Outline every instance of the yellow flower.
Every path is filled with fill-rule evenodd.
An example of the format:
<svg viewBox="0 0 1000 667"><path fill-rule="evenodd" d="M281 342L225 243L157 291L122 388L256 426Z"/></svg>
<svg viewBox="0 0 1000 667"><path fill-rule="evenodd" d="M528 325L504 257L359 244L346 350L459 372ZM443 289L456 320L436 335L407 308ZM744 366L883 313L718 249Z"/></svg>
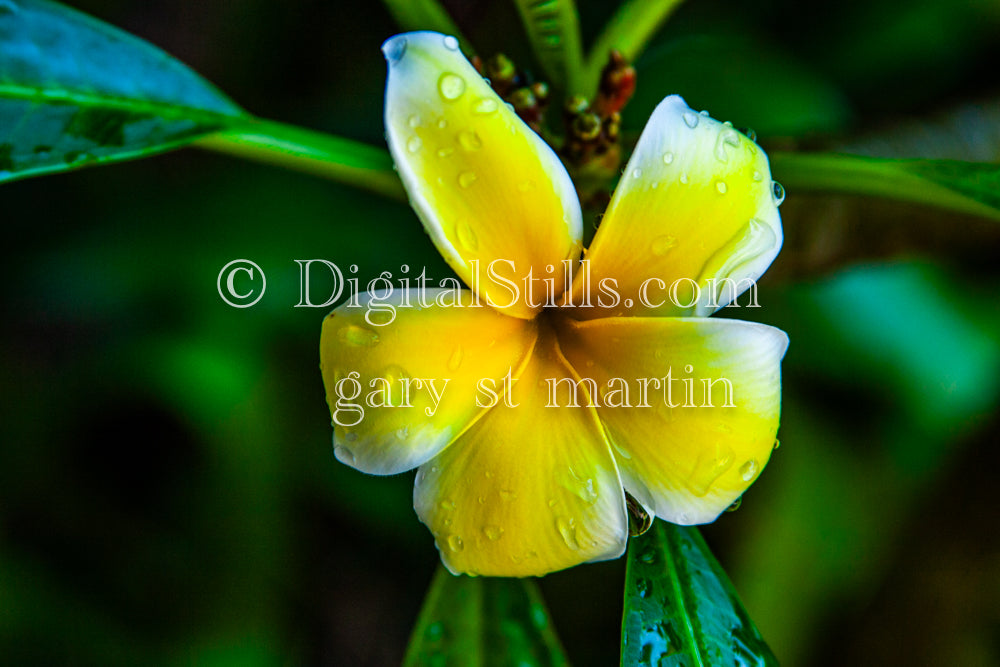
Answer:
<svg viewBox="0 0 1000 667"><path fill-rule="evenodd" d="M452 572L500 576L540 575L582 563L621 556L628 535L625 489L652 515L683 525L711 522L754 482L773 450L780 412L780 362L787 346L787 335L773 327L707 316L736 297L721 279L730 278L743 290L769 266L780 249L782 233L767 157L754 143L730 127L689 109L677 95L666 98L655 110L627 166L581 269L582 214L571 180L556 154L503 103L459 51L455 38L424 32L394 36L383 45L389 67L385 113L388 143L413 206L436 247L469 289L430 289L420 304L416 290L369 294L336 309L324 322L321 347L323 377L334 422L337 459L369 474L396 474L419 466L414 489L415 512L433 533L444 563ZM372 306L394 305L393 322L378 327ZM566 267L572 267L572 286L564 287Z"/></svg>

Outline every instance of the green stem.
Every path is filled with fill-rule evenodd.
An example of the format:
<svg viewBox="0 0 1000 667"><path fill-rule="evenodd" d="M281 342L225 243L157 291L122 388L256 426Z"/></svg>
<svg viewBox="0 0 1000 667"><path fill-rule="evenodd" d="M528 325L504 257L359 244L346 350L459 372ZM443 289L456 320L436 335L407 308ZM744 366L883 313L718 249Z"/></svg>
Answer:
<svg viewBox="0 0 1000 667"><path fill-rule="evenodd" d="M273 121L253 119L233 125L224 131L204 137L193 144L197 147L267 164L280 166L348 184L390 198L406 202L406 195L394 170L392 161L387 151L365 144Z"/></svg>

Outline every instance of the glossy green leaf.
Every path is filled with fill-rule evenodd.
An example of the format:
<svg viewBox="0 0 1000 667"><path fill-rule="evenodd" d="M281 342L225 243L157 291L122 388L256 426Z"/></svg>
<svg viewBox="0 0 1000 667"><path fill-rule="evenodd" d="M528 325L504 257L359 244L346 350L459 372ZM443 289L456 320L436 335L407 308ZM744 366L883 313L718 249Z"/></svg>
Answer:
<svg viewBox="0 0 1000 667"><path fill-rule="evenodd" d="M637 59L651 39L666 20L680 4L683 0L628 0L622 4L607 24L590 51L586 61L584 79L585 90L589 94L596 92L600 74L612 50L619 50L630 63Z"/></svg>
<svg viewBox="0 0 1000 667"><path fill-rule="evenodd" d="M396 174L388 151L350 140L272 121L252 119L231 124L226 130L199 140L196 146L238 157L284 167L341 182L391 198L406 201L406 195Z"/></svg>
<svg viewBox="0 0 1000 667"><path fill-rule="evenodd" d="M586 92L582 89L583 60L578 13L574 0L514 0L520 14L536 57L552 85L573 94Z"/></svg>
<svg viewBox="0 0 1000 667"><path fill-rule="evenodd" d="M46 0L0 0L0 182L40 174L62 171L92 164L137 157L176 147L223 126L243 113L240 108L192 71L162 51L137 38L72 9Z"/></svg>
<svg viewBox="0 0 1000 667"><path fill-rule="evenodd" d="M473 53L471 46L461 33L458 27L446 10L437 0L382 0L385 6L400 27L405 31L424 30L431 30L454 36L459 39L463 51L467 54Z"/></svg>
<svg viewBox="0 0 1000 667"><path fill-rule="evenodd" d="M622 667L649 666L661 667L756 666L777 665L777 661L749 618L727 576L709 550L697 528L677 526L657 520L650 532L629 542L622 634Z"/></svg>
<svg viewBox="0 0 1000 667"><path fill-rule="evenodd" d="M404 667L553 667L569 665L536 586L532 580L520 579L455 576L439 566L424 602L403 663Z"/></svg>
<svg viewBox="0 0 1000 667"><path fill-rule="evenodd" d="M772 173L790 192L814 191L876 196L929 205L1000 221L1000 164L943 160L927 160L919 159L897 160L842 154L806 154L773 152L770 156Z"/></svg>

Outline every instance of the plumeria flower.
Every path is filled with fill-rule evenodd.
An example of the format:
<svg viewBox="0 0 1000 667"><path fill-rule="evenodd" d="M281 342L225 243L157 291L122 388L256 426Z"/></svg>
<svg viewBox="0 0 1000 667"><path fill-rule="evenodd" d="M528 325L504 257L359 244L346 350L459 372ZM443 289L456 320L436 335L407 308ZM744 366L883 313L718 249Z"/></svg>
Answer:
<svg viewBox="0 0 1000 667"><path fill-rule="evenodd" d="M583 254L581 209L570 177L554 151L510 110L459 51L456 39L428 31L394 36L383 45L389 68L385 112L388 144L413 207L438 250L469 289L428 291L420 302L415 290L365 295L336 309L324 322L320 355L328 402L335 417L334 440L337 459L364 472L389 476L415 468L414 509L433 535L445 566L454 573L505 576L540 575L582 563L620 557L629 534L625 490L650 514L684 526L711 522L737 499L758 476L774 448L780 408L780 362L788 345L785 333L769 326L708 316L738 295L720 279L729 278L743 290L769 266L781 248L782 232L767 157L756 144L730 127L692 110L676 95L657 106L633 153L589 250ZM346 397L368 402L363 419L335 419ZM398 306L392 324L372 326L370 304ZM622 298L609 306L608 286ZM562 267L573 268L570 283Z"/></svg>

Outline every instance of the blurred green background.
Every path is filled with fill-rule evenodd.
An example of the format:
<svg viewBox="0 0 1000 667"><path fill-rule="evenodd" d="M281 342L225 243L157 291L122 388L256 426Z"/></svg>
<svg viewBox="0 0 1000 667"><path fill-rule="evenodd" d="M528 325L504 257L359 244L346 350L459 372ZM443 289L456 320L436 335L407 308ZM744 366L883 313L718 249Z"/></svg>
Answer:
<svg viewBox="0 0 1000 667"><path fill-rule="evenodd" d="M408 264L442 277L448 272L408 207L324 181L190 149L139 162L8 184L0 189L4 238L0 380L0 663L20 665L397 665L437 559L431 536L411 511L412 474L385 479L362 475L336 462L317 359L322 310L298 309L297 259L324 258L370 276ZM1000 665L1000 427L1000 227L998 223L882 201L804 195L792 191L783 207L786 247L760 285L760 310L724 314L781 326L792 338L786 361L781 446L738 510L703 530L775 654L787 665ZM625 115L625 130L637 132L659 98L675 92L721 119L755 128L767 149L843 149L875 155L1000 161L1000 73L983 65L1000 59L1000 4L993 2L855 0L816 7L785 0L750 3L688 0L637 63L639 91ZM154 42L190 65L255 114L382 145L383 40L399 30L377 1L74 0L71 5ZM551 574L540 582L570 657L576 665L617 665L624 561ZM531 62L515 11L508 3L445 2L481 54L502 50L530 68ZM268 292L256 307L240 311L222 303L214 285L221 266L236 258L254 259L268 275ZM614 7L578 0L585 39L594 37Z"/></svg>

